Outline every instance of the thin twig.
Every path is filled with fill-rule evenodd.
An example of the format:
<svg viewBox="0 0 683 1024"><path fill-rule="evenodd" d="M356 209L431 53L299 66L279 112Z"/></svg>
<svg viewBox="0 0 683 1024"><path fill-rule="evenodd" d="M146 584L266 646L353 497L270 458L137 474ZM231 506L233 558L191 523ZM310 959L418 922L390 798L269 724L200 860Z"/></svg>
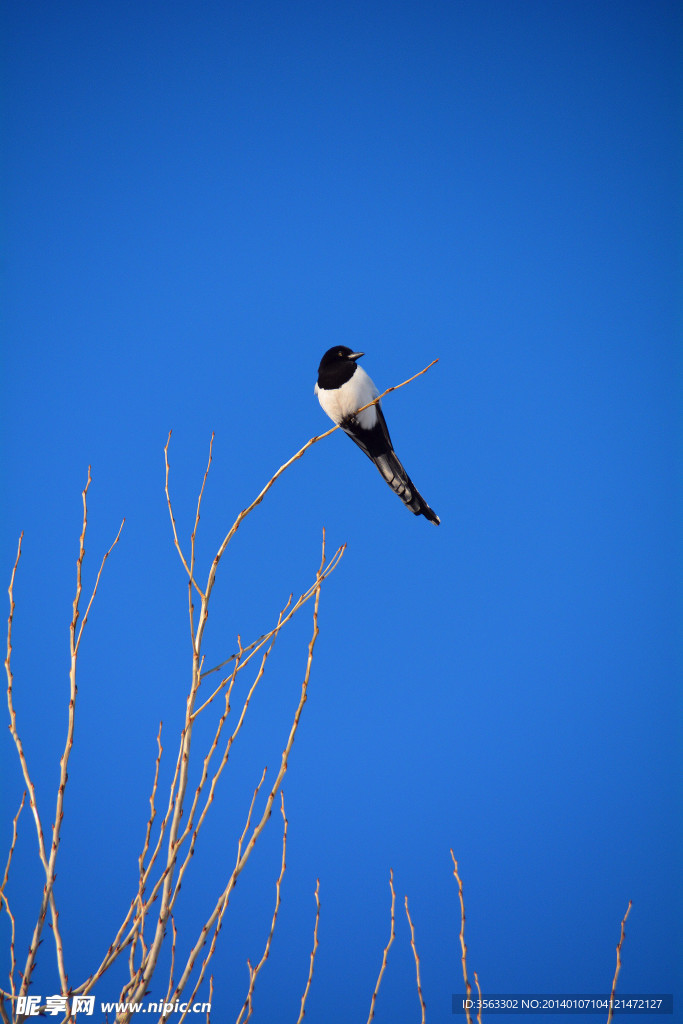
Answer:
<svg viewBox="0 0 683 1024"><path fill-rule="evenodd" d="M8 881L10 868L18 834L18 820L24 807L26 795L26 790L23 791L19 807L17 812L13 819L13 834L2 882L0 885L0 895L4 894L4 889Z"/></svg>
<svg viewBox="0 0 683 1024"><path fill-rule="evenodd" d="M169 489L169 478L170 468L168 452L172 432L170 429L164 450L166 476L165 479L165 490L174 538L175 545L182 563L188 575L189 579L202 599L204 596L199 586L194 578L193 573L189 566L179 543L175 519L173 512Z"/></svg>
<svg viewBox="0 0 683 1024"><path fill-rule="evenodd" d="M29 796L29 801L36 829L39 855L44 871L48 873L48 861L45 848L42 824L37 803L35 786L32 780L24 750L17 728L17 718L13 700L13 674L11 666L12 642L12 631L15 606L13 595L16 572L21 555L23 535L23 531L19 538L17 554L11 575L8 591L9 595L10 611L8 619L7 644L7 652L5 663L8 684L7 689L7 698L10 722L10 731L16 746L24 779ZM28 987L35 960L42 922L39 920L40 926L37 937L35 929L24 970L20 994L24 994ZM41 908L42 921L46 912Z"/></svg>
<svg viewBox="0 0 683 1024"><path fill-rule="evenodd" d="M479 1005L477 1017L478 1024L482 1024L482 995L477 972L475 970L474 975L475 983L477 988L478 994L478 1003Z"/></svg>
<svg viewBox="0 0 683 1024"><path fill-rule="evenodd" d="M405 899L405 909L411 933L411 945L415 959L417 987L418 995L421 1007L421 1024L425 1024L426 1016L426 1006L422 992L420 972L420 963L415 940L415 932L412 920L410 916L408 904L408 898L406 894Z"/></svg>
<svg viewBox="0 0 683 1024"><path fill-rule="evenodd" d="M244 829L238 841L237 862L239 863L241 856L243 843L250 825L253 811L256 799L267 773L267 765L263 770L261 778L254 791L250 805Z"/></svg>
<svg viewBox="0 0 683 1024"><path fill-rule="evenodd" d="M140 876L140 895L142 895L144 872L144 863L149 847L151 832L156 815L156 810L155 801L158 784L160 765L163 749L161 742L162 729L163 723L160 721L157 737L157 745L158 751L155 766L153 785L149 800L150 806L150 815L147 824L145 838L142 850L138 860Z"/></svg>
<svg viewBox="0 0 683 1024"><path fill-rule="evenodd" d="M621 951L625 936L625 924L631 910L633 900L629 900L627 909L621 923L621 928L619 941L616 948L616 966L611 990L609 1011L608 1013L607 1024L611 1024L613 1016L613 1005L615 997L618 977L622 966L621 955Z"/></svg>
<svg viewBox="0 0 683 1024"><path fill-rule="evenodd" d="M202 483L198 497L196 515L194 525L191 536L191 569L194 570L195 558L195 540L200 518L200 512L202 499L212 461L212 450L216 432L212 432L210 442L208 460Z"/></svg>
<svg viewBox="0 0 683 1024"><path fill-rule="evenodd" d="M104 566L113 549L118 543L125 521L125 516L122 521L114 541L104 555L97 575L95 584L85 612L82 618L76 643L76 652L78 651L83 633L91 607L95 598Z"/></svg>
<svg viewBox="0 0 683 1024"><path fill-rule="evenodd" d="M257 977L268 957L276 925L280 904L280 897L281 887L286 868L286 847L288 822L285 812L284 795L281 789L281 812L283 820L283 834L281 868L279 876L276 882L276 895L275 906L272 918L270 930L262 957L254 969L247 960L250 977L248 993L237 1020L236 1024L247 1024L252 1015L253 1009L253 994Z"/></svg>
<svg viewBox="0 0 683 1024"><path fill-rule="evenodd" d="M395 938L395 892L393 884L393 870L390 869L391 911L391 916L390 935L389 940L384 950L382 962L375 988L372 995L370 1011L367 1023L368 1024L373 1020L375 1010L375 1006L383 974L386 968L387 964L389 950Z"/></svg>
<svg viewBox="0 0 683 1024"><path fill-rule="evenodd" d="M170 964L169 979L166 998L166 1002L170 1001L170 996L173 989L173 981L175 965L175 960L177 936L177 930L173 914L171 913L170 917L172 928L171 962Z"/></svg>
<svg viewBox="0 0 683 1024"><path fill-rule="evenodd" d="M467 955L467 947L465 941L465 922L466 920L463 887L458 871L458 864L452 849L450 851L454 866L453 873L458 884L458 888L461 910L461 918L460 941L462 953L461 959L463 975L466 991L466 1002L465 1011L468 1024L472 1024L469 1006L472 990L468 976L466 959Z"/></svg>
<svg viewBox="0 0 683 1024"><path fill-rule="evenodd" d="M313 947L310 956L309 971L306 986L302 998L300 1012L297 1022L299 1024L303 1021L305 1014L305 1007L312 981L313 975L315 958L318 947L318 929L320 913L320 905L319 894L320 882L317 878L315 894L316 904L316 912L313 941Z"/></svg>
<svg viewBox="0 0 683 1024"><path fill-rule="evenodd" d="M194 646L194 608L192 587L194 583L194 576L196 545L196 536L200 518L200 512L202 499L212 461L212 452L215 432L212 432L210 441L208 461L202 482L198 497L195 520L191 536L190 577L188 583L189 618L191 638Z"/></svg>
<svg viewBox="0 0 683 1024"><path fill-rule="evenodd" d="M245 653L249 652L263 641L267 639L270 634L264 634L259 637L251 644L245 647L240 646L239 652L235 652L226 659L217 665L209 669L202 672L201 677L202 681L210 675L220 670Z"/></svg>
<svg viewBox="0 0 683 1024"><path fill-rule="evenodd" d="M10 920L11 925L10 948L10 962L9 979L11 1000L14 1001L16 994L14 975L16 967L15 948L16 926L14 917L5 890L8 881L11 864L18 833L18 820L24 806L27 791L24 790L18 810L13 820L13 834L2 883L0 887L0 910L4 906Z"/></svg>

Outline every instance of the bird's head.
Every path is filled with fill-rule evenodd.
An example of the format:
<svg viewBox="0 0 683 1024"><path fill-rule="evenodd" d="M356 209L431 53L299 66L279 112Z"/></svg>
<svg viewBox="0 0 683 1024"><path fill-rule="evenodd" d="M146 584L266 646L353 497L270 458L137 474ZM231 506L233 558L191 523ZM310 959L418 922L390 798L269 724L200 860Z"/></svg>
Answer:
<svg viewBox="0 0 683 1024"><path fill-rule="evenodd" d="M354 351L347 347L341 345L330 348L323 356L319 368L319 373L329 371L346 363L354 362L363 356L364 352Z"/></svg>

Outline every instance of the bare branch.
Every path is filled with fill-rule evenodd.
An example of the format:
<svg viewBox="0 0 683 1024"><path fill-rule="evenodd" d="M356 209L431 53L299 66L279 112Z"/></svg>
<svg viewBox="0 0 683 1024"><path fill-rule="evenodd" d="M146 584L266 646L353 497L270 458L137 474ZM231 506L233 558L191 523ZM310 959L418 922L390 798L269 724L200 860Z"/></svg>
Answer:
<svg viewBox="0 0 683 1024"><path fill-rule="evenodd" d="M150 816L147 823L145 838L142 850L138 860L140 876L140 896L142 894L144 871L144 861L149 849L151 832L156 815L156 810L155 801L158 784L160 765L163 749L161 742L162 727L164 723L160 722L157 738L157 747L158 751L155 766L153 785L149 800L150 806Z"/></svg>
<svg viewBox="0 0 683 1024"><path fill-rule="evenodd" d="M19 539L17 554L12 573L8 590L10 602L10 612L8 620L7 653L5 664L8 683L7 696L10 724L10 731L16 746L25 782L29 796L29 802L34 818L37 835L39 856L47 877L49 877L49 866L45 848L44 835L37 803L35 787L31 778L22 743L17 730L15 709L13 703L13 676L11 668L12 636L13 617L15 608L13 593L16 572L21 553L23 531ZM49 900L53 909L53 921L56 920L56 909L50 895L45 890L38 921L35 927L24 968L20 994L25 994L29 986Z"/></svg>
<svg viewBox="0 0 683 1024"><path fill-rule="evenodd" d="M312 982L315 958L318 947L318 930L320 911L319 889L320 885L319 879L317 879L315 894L316 904L316 915L314 928L313 947L310 956L309 972L305 989L302 997L300 1013L296 1024L301 1024L305 1015L305 1006Z"/></svg>
<svg viewBox="0 0 683 1024"><path fill-rule="evenodd" d="M195 588L201 599L205 596L197 583L182 551L178 538L177 529L170 496L169 483L170 464L169 463L168 452L172 431L169 431L167 441L164 448L165 462L165 490L172 527L175 545L182 563L188 575L190 582Z"/></svg>
<svg viewBox="0 0 683 1024"><path fill-rule="evenodd" d="M175 965L175 960L177 936L177 931L173 914L172 912L170 916L172 931L171 960L170 966L168 987L165 1001L168 1002L173 988L173 981Z"/></svg>
<svg viewBox="0 0 683 1024"><path fill-rule="evenodd" d="M7 697L10 721L10 731L17 749L24 779L29 795L29 802L34 818L37 833L40 859L45 870L47 870L47 858L45 852L43 829L37 805L35 786L32 781L23 747L16 727L16 713L13 703L13 675L11 667L12 641L12 630L15 605L13 597L14 583L21 552L23 536L23 531L19 538L17 554L12 572L8 590L10 603L10 611L8 619L7 648L7 654L5 664L8 683L7 692Z"/></svg>
<svg viewBox="0 0 683 1024"><path fill-rule="evenodd" d="M2 883L0 885L0 899L1 899L8 880L11 863L17 839L18 831L18 820L24 807L26 795L26 791L24 791L21 798L20 805L16 814L13 819L13 834Z"/></svg>
<svg viewBox="0 0 683 1024"><path fill-rule="evenodd" d="M275 906L272 918L270 930L262 957L256 967L252 968L250 962L247 961L250 977L249 989L243 1006L235 1024L247 1024L252 1015L253 1009L253 996L256 979L268 957L276 925L280 904L280 898L281 886L286 868L286 847L288 822L286 817L283 792L281 789L281 812L283 820L283 835L281 868L279 876L276 882L276 895Z"/></svg>
<svg viewBox="0 0 683 1024"><path fill-rule="evenodd" d="M454 866L454 875L458 884L459 895L461 910L461 920L460 941L462 953L461 959L463 974L466 990L466 1017L468 1024L472 1024L469 1005L472 989L468 976L466 959L467 953L467 947L465 941L465 911L463 887L458 871L458 864L452 849L450 851Z"/></svg>
<svg viewBox="0 0 683 1024"><path fill-rule="evenodd" d="M607 1020L607 1024L611 1024L613 1016L613 1004L615 997L618 977L622 966L621 955L621 951L625 936L625 924L631 910L633 900L629 900L627 909L621 924L620 938L616 948L616 966L611 990L609 1011Z"/></svg>
<svg viewBox="0 0 683 1024"><path fill-rule="evenodd" d="M87 495L91 482L91 470L88 466L87 482L82 493L83 511L82 529L79 541L79 552L76 565L76 592L73 603L73 611L70 627L70 641L71 663L69 676L70 690L67 731L64 751L60 760L60 775L49 861L47 860L42 829L35 804L35 795L16 730L14 711L11 698L11 684L8 691L8 700L10 707L11 726L28 786L37 826L39 851L46 877L40 911L34 930L24 971L20 994L25 994L29 986L48 906L51 912L51 922L62 994L66 996L70 992L65 967L63 946L58 923L58 914L54 894L54 884L56 876L56 862L64 813L64 797L68 775L68 763L73 744L75 721L75 707L77 691L76 678L77 660L80 643L89 612L95 597L105 562L120 536L123 522L114 541L103 558L90 599L77 634L77 625L80 614L80 601L82 590L82 569L85 553L85 539L87 528Z"/></svg>
<svg viewBox="0 0 683 1024"><path fill-rule="evenodd" d="M367 1024L371 1024L374 1016L376 1002L383 974L387 965L389 950L395 938L395 892L393 884L393 870L390 869L391 909L391 915L390 938L384 950L382 962L375 988L373 992L368 1020Z"/></svg>
<svg viewBox="0 0 683 1024"><path fill-rule="evenodd" d="M216 432L212 432L210 441L209 454L207 465L198 497L196 515L194 525L191 536L191 572L192 578L195 562L195 547L196 535L200 518L200 512L202 499L208 476L212 461L212 450Z"/></svg>
<svg viewBox="0 0 683 1024"><path fill-rule="evenodd" d="M83 618L82 618L75 647L77 652L80 645L82 636L92 604L95 598L104 566L111 552L118 542L125 522L125 517L123 518L115 539L103 557L93 590Z"/></svg>
<svg viewBox="0 0 683 1024"><path fill-rule="evenodd" d="M475 970L474 974L475 982L477 988L478 994L479 1007L477 1017L478 1024L482 1024L482 995L477 972Z"/></svg>
<svg viewBox="0 0 683 1024"><path fill-rule="evenodd" d="M267 765L263 770L261 778L254 791L247 816L247 819L242 833L238 841L237 864L240 861L242 852L243 843L249 828L254 807L257 796L264 781L267 773Z"/></svg>
<svg viewBox="0 0 683 1024"><path fill-rule="evenodd" d="M405 899L405 908L411 933L411 945L415 961L416 968L417 990L422 1012L421 1024L425 1024L426 1016L426 1005L423 996L421 984L420 969L420 963L415 941L415 932L412 920L410 916L408 904L408 898L406 894Z"/></svg>
<svg viewBox="0 0 683 1024"><path fill-rule="evenodd" d="M11 929L10 944L10 959L9 982L11 999L14 1000L16 993L14 978L16 966L15 949L16 927L15 920L5 890L8 881L11 864L18 833L18 820L24 806L27 791L23 791L19 808L13 820L13 834L2 883L0 887L0 910L4 906L10 920Z"/></svg>

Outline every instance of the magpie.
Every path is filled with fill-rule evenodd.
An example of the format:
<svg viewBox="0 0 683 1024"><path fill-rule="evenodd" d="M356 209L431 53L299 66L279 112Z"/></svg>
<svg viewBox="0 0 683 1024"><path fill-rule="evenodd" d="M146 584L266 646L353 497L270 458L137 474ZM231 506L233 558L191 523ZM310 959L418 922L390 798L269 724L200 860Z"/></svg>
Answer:
<svg viewBox="0 0 683 1024"><path fill-rule="evenodd" d="M388 484L415 515L423 515L438 526L440 520L415 487L395 453L379 401L360 412L358 411L378 397L379 392L370 377L356 362L365 353L355 352L344 345L330 348L323 356L319 366L317 383L314 390L324 411L334 423L340 426L374 463Z"/></svg>

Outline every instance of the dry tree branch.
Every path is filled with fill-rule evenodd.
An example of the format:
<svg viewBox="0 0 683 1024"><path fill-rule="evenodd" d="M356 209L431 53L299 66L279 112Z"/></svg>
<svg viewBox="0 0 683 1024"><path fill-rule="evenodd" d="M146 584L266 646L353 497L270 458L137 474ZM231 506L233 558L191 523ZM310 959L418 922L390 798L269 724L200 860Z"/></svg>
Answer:
<svg viewBox="0 0 683 1024"><path fill-rule="evenodd" d="M191 569L187 562L179 542L177 531L175 518L173 512L169 489L169 478L170 468L168 452L172 432L170 429L164 450L165 460L165 490L168 508L171 521L175 545L182 563L188 575L191 587L193 585L202 599L204 596L194 577Z"/></svg>
<svg viewBox="0 0 683 1024"><path fill-rule="evenodd" d="M627 909L621 923L621 928L619 941L616 948L616 966L611 990L609 1011L608 1013L607 1024L611 1024L613 1016L613 1004L615 997L618 978L622 964L621 959L621 951L625 935L625 924L631 910L633 900L629 900Z"/></svg>
<svg viewBox="0 0 683 1024"><path fill-rule="evenodd" d="M84 615L81 622L75 648L77 654L90 610L95 598L104 566L111 552L118 542L125 522L125 517L123 518L115 539L103 557L93 590Z"/></svg>
<svg viewBox="0 0 683 1024"><path fill-rule="evenodd" d="M288 822L285 812L284 795L281 789L281 812L283 820L283 832L281 870L276 883L276 893L275 906L272 918L270 930L262 957L254 969L248 959L247 961L250 978L248 994L235 1024L247 1024L252 1015L253 1009L253 996L256 980L268 957L276 925L280 904L280 893L286 867L286 849ZM246 1011L246 1017L243 1016Z"/></svg>
<svg viewBox="0 0 683 1024"><path fill-rule="evenodd" d="M466 920L463 887L458 871L458 864L452 849L450 851L454 866L453 873L458 884L458 888L461 910L461 918L460 941L462 952L461 960L467 1000L465 1010L468 1024L472 1024L469 1008L469 1002L472 991L472 987L468 978L466 958L467 954L467 947L465 941L465 922Z"/></svg>
<svg viewBox="0 0 683 1024"><path fill-rule="evenodd" d="M411 926L411 944L413 948L413 954L415 958L415 972L417 976L418 988L418 995L420 999L420 1006L422 1010L422 1024L425 1024L427 1009L422 991L422 983L420 979L420 958L418 955L418 948L415 942L415 930L411 916L411 912L408 908L408 895L405 899L405 916L407 916L409 925Z"/></svg>
<svg viewBox="0 0 683 1024"><path fill-rule="evenodd" d="M75 708L77 692L76 674L79 648L90 610L95 598L104 566L109 555L118 542L125 520L121 524L115 539L103 557L90 598L77 633L77 625L80 614L80 600L82 592L82 570L85 553L85 539L87 528L87 495L91 482L91 468L89 465L86 485L82 493L83 509L82 529L79 541L79 554L77 560L77 577L72 619L70 626L70 646L71 662L69 675L70 687L67 733L64 750L60 762L60 780L58 788L52 843L40 916L34 934L34 940L39 941L45 914L46 904L50 902L52 917L52 929L55 941L58 970L63 994L68 994L69 988L65 967L63 946L58 924L58 913L55 906L53 892L56 875L56 861L64 812L64 798L68 776L68 764L73 744L75 725ZM36 962L34 954L31 970Z"/></svg>
<svg viewBox="0 0 683 1024"><path fill-rule="evenodd" d="M257 796L265 779L267 772L267 765L263 770L261 778L254 791L250 805L244 829L238 841L237 856L237 863L239 863L241 856L243 843L249 828L254 807Z"/></svg>
<svg viewBox="0 0 683 1024"><path fill-rule="evenodd" d="M371 1024L374 1016L376 1002L383 974L387 965L389 950L395 938L395 892L393 884L393 870L390 869L391 909L391 917L390 938L384 950L382 962L377 981L372 997L370 1010L367 1024Z"/></svg>
<svg viewBox="0 0 683 1024"><path fill-rule="evenodd" d="M426 1006L422 992L420 972L420 963L415 940L415 932L412 920L410 916L408 904L408 898L406 894L405 899L405 909L411 933L411 946L413 951L416 967L416 975L418 996L420 1001L422 1017L421 1018L421 1024L425 1024L426 1014Z"/></svg>
<svg viewBox="0 0 683 1024"><path fill-rule="evenodd" d="M249 645L243 647L240 642L239 647L239 651L231 655L226 659L217 665L208 670L204 670L201 675L202 681L210 675L219 671L238 657L242 656L246 653L250 652L264 641L268 639L272 633L264 634L259 637ZM199 708L195 714L198 714L203 708Z"/></svg>
<svg viewBox="0 0 683 1024"><path fill-rule="evenodd" d="M24 790L18 810L13 820L13 834L0 891L0 910L4 906L10 920L11 929L10 942L10 959L9 982L10 990L8 994L13 1002L16 995L14 976L16 966L15 949L16 927L15 919L10 906L5 890L9 877L10 869L18 834L18 820L25 804L26 790Z"/></svg>
<svg viewBox="0 0 683 1024"><path fill-rule="evenodd" d="M142 850L138 859L140 879L139 897L141 898L143 894L144 884L144 862L149 849L152 828L157 814L155 803L156 795L158 784L160 765L163 749L161 738L163 722L160 721L157 737L157 747L158 751L155 764L154 778L151 792L149 800L150 806L150 815L147 824L145 838Z"/></svg>
<svg viewBox="0 0 683 1024"><path fill-rule="evenodd" d="M173 914L172 912L170 916L172 931L171 960L169 975L169 981L165 1001L168 1002L173 988L173 980L175 965L175 960L177 936L177 931Z"/></svg>
<svg viewBox="0 0 683 1024"><path fill-rule="evenodd" d="M70 671L70 694L67 733L64 751L60 760L60 774L50 854L48 860L43 829L38 810L34 786L30 776L26 759L16 726L16 714L13 704L13 679L11 669L11 631L14 608L13 588L16 571L21 551L21 537L10 584L10 615L8 625L8 651L6 661L6 669L8 680L8 705L10 716L10 728L19 756L36 825L39 854L46 878L40 910L31 941L24 969L20 994L25 994L29 987L48 907L50 908L52 933L54 938L62 994L68 995L69 989L64 962L64 954L54 894L54 883L56 875L56 861L59 845L69 756L72 748L75 720L76 670L79 647L90 610L94 601L105 562L118 541L123 527L123 522L114 541L104 557L77 635L76 629L80 611L80 599L82 591L82 568L85 551L85 538L87 527L87 494L91 481L90 466L86 484L82 494L83 508L83 521L77 561L77 580L70 631L71 664Z"/></svg>
<svg viewBox="0 0 683 1024"><path fill-rule="evenodd" d="M10 721L10 731L17 749L24 779L29 795L29 802L33 815L37 834L39 854L44 870L48 871L48 863L45 850L43 829L37 804L35 787L31 778L23 746L17 730L16 721L16 713L13 702L13 675L11 667L12 639L12 631L15 606L13 594L16 572L21 554L23 531L19 538L17 554L11 576L8 590L10 605L10 611L8 619L7 650L5 665L8 683L7 690L7 698ZM32 960L27 966L32 970Z"/></svg>
<svg viewBox="0 0 683 1024"><path fill-rule="evenodd" d="M258 839L270 817L275 797L280 788L288 767L288 761L295 738L303 708L306 702L315 645L319 631L318 624L318 614L321 584L324 577L325 555L325 530L323 536L321 563L317 573L317 581L313 615L313 632L308 647L308 654L300 698L294 716L287 743L283 752L280 768L268 795L263 813L259 821L254 827L246 848L240 855L226 887L209 917L201 929L200 934L188 958L184 971L178 982L172 1000L179 998L190 976L200 953L207 940L209 931L216 926L210 950L201 967L195 991L200 984L215 946L215 942L230 896L240 874L246 865ZM183 1016L177 1024L182 1024Z"/></svg>
<svg viewBox="0 0 683 1024"><path fill-rule="evenodd" d="M212 449L215 436L215 432L212 432L209 448L209 455L207 464L198 497L196 513L195 519L190 541L191 545L190 570L190 578L188 582L188 593L189 609L190 631L193 643L194 645L194 607L192 589L192 585L194 581L195 554L196 552L196 536L200 518L200 512L202 499L212 461Z"/></svg>
<svg viewBox="0 0 683 1024"><path fill-rule="evenodd" d="M194 525L191 535L191 559L190 566L192 579L195 562L195 546L196 536L200 518L200 512L202 499L208 476L212 462L212 450L216 432L212 432L210 441L208 461L198 497L196 513Z"/></svg>
<svg viewBox="0 0 683 1024"><path fill-rule="evenodd" d="M315 958L318 947L318 930L320 911L319 889L320 885L319 879L317 879L315 894L316 904L316 912L313 941L313 947L310 956L309 972L306 985L301 1002L300 1014L297 1020L297 1024L301 1024L305 1015L305 1006L311 986L313 975Z"/></svg>
<svg viewBox="0 0 683 1024"><path fill-rule="evenodd" d="M477 972L475 970L474 975L475 983L477 988L478 994L479 1007L477 1017L478 1024L482 1024L482 995Z"/></svg>

